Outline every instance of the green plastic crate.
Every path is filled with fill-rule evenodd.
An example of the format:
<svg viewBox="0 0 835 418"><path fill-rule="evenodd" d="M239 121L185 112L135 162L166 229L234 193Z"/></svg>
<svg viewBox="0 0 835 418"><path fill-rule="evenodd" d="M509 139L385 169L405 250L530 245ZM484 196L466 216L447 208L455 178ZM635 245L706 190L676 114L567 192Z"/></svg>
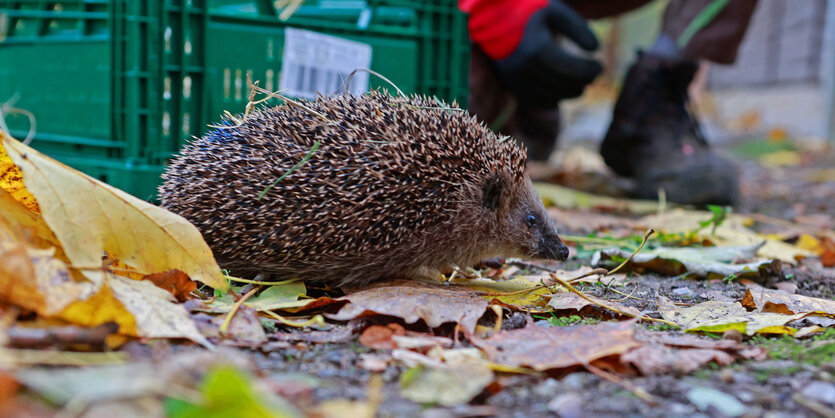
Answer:
<svg viewBox="0 0 835 418"><path fill-rule="evenodd" d="M32 145L66 163L144 199L153 199L165 163L191 136L199 136L226 110L239 114L247 102L247 73L267 89L278 89L285 27L295 27L366 43L373 47L371 69L385 75L404 91L426 94L466 104L469 46L464 15L457 10L457 0L322 0L305 2L288 21L281 22L270 0L175 0L153 1L117 0L0 0L0 102L17 97L16 106L33 112L37 119L37 132ZM14 136L23 138L29 130L28 119L11 115L5 119ZM389 86L371 76L370 88Z"/></svg>

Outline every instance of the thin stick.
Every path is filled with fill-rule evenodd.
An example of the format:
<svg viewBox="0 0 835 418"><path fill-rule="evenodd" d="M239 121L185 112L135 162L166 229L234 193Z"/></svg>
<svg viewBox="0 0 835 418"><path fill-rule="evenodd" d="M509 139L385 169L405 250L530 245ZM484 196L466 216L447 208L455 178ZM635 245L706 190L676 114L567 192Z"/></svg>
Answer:
<svg viewBox="0 0 835 418"><path fill-rule="evenodd" d="M235 315L240 308L246 300L254 294L260 287L255 287L238 300L233 306L231 310L227 315L223 323L220 328L220 333L224 335L226 334L232 320Z"/></svg>
<svg viewBox="0 0 835 418"><path fill-rule="evenodd" d="M635 385L619 376L601 369L584 360L579 359L588 371L603 379L620 386L629 391L635 396L653 406L659 404L655 398L655 397L642 388Z"/></svg>
<svg viewBox="0 0 835 418"><path fill-rule="evenodd" d="M616 272L626 265L640 250L644 247L651 235L655 233L654 229L650 228L645 234L642 241L640 245L627 259L614 269L609 271L606 275L610 275Z"/></svg>
<svg viewBox="0 0 835 418"><path fill-rule="evenodd" d="M56 365L81 366L115 364L121 364L126 362L130 359L128 353L120 352L106 352L102 353L90 352L69 352L46 350L22 349L2 348L0 351L0 362L4 363L7 361L14 364L21 365Z"/></svg>
<svg viewBox="0 0 835 418"><path fill-rule="evenodd" d="M308 326L315 324L321 327L325 325L325 322L323 316L318 314L306 321L295 322L287 319L271 311L262 311L261 313L265 314L274 319L280 322L285 325L293 327L300 328Z"/></svg>
<svg viewBox="0 0 835 418"><path fill-rule="evenodd" d="M502 328L503 310L501 306L497 305L491 305L491 308L496 316L496 321L494 325L494 328L493 333L495 334L499 332Z"/></svg>
<svg viewBox="0 0 835 418"><path fill-rule="evenodd" d="M313 144L312 148L308 152L301 160L278 178L258 195L257 200L261 200L268 192L282 180L293 172L310 159L319 147L320 143L320 140L316 140Z"/></svg>
<svg viewBox="0 0 835 418"><path fill-rule="evenodd" d="M224 275L224 278L230 281L251 284L270 286L274 286L287 284L297 282L301 280L301 278L297 278L280 281L262 281L246 279L234 277L232 276Z"/></svg>
<svg viewBox="0 0 835 418"><path fill-rule="evenodd" d="M384 76L379 73L369 69L365 68L358 68L353 70L345 80L344 84L346 92L350 93L350 82L354 76L358 71L368 73L376 76L383 80L393 87L398 93L398 94L404 98L409 98L399 88L399 87L390 80Z"/></svg>
<svg viewBox="0 0 835 418"><path fill-rule="evenodd" d="M680 328L680 325L674 323L666 320L653 318L641 315L637 315L620 310L590 298L572 286L567 282L561 279L552 273L551 278L561 285L565 287L571 292L576 294L587 301L612 311L621 315L637 318L643 320L663 323Z"/></svg>

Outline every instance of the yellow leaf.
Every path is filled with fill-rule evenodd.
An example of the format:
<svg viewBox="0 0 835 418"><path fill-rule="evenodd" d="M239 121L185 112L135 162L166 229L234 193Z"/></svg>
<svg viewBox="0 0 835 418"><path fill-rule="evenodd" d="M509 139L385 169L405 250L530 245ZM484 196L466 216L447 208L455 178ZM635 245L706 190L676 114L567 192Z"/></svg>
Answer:
<svg viewBox="0 0 835 418"><path fill-rule="evenodd" d="M84 267L84 274L95 283L94 275L88 275L90 267L100 266L102 253L106 252L127 265L145 274L158 273L176 268L188 274L190 278L221 289L227 286L209 248L196 228L183 218L112 187L58 162L15 140L0 134L0 143L23 174L26 187L35 197L40 206L43 218L60 242L73 267Z"/></svg>
<svg viewBox="0 0 835 418"><path fill-rule="evenodd" d="M95 271L91 273L102 276L93 281L103 283L98 293L85 300L79 300L69 306L59 314L59 317L73 323L86 326L93 326L112 321L117 323L121 334L150 338L186 338L207 346L211 345L199 331L182 305L172 303L173 296L165 290L159 288L149 281L137 281L101 271Z"/></svg>
<svg viewBox="0 0 835 418"><path fill-rule="evenodd" d="M729 214L726 220L717 227L714 234L712 227L700 229L700 222L703 222L711 218L712 214L706 211L686 211L682 209L674 209L662 215L653 215L645 217L638 222L642 225L654 228L664 233L688 233L699 229L698 238L708 240L720 247L756 245L765 242L757 251L757 256L768 259L776 259L795 265L797 256L811 256L815 254L796 245L792 245L775 238L758 234L744 225L750 222L750 218L742 215Z"/></svg>
<svg viewBox="0 0 835 418"><path fill-rule="evenodd" d="M126 335L137 336L138 334L136 322L132 314L126 310L124 305L115 297L109 287L102 285L94 295L84 300L77 300L57 315L57 317L78 325L90 327L96 326L108 322L116 322L119 326L119 333Z"/></svg>
<svg viewBox="0 0 835 418"><path fill-rule="evenodd" d="M733 329L749 335L761 333L793 334L796 330L784 325L790 322L804 317L807 314L787 315L775 313L749 312L738 302L710 301L687 307L677 307L668 299L660 296L658 306L659 312L664 319L680 325L688 331L722 332Z"/></svg>
<svg viewBox="0 0 835 418"><path fill-rule="evenodd" d="M540 281L533 281L524 276L517 276L511 279L500 281L495 281L487 279L475 279L463 284L475 291L484 292L488 293L482 296L489 300L497 300L502 304L524 311L538 313L550 311L551 309L547 307L549 296L554 293L553 287L549 289L549 287L535 288L540 285ZM530 291L520 292L527 289L533 289Z"/></svg>
<svg viewBox="0 0 835 418"><path fill-rule="evenodd" d="M37 214L39 210L38 204L35 198L24 186L22 173L18 167L14 164L2 145L0 143L0 188L11 194L14 199L24 204L28 209ZM0 131L0 138L5 138L4 134Z"/></svg>
<svg viewBox="0 0 835 418"><path fill-rule="evenodd" d="M5 191L0 190L0 236L5 235L16 242L25 242L28 246L43 249L57 247L56 257L63 258L63 252L60 248L60 244L55 236L40 216L30 211L22 202L15 200L11 194Z"/></svg>
<svg viewBox="0 0 835 418"><path fill-rule="evenodd" d="M804 232L798 239L796 244L799 248L816 253L817 254L821 254L823 251L820 240Z"/></svg>

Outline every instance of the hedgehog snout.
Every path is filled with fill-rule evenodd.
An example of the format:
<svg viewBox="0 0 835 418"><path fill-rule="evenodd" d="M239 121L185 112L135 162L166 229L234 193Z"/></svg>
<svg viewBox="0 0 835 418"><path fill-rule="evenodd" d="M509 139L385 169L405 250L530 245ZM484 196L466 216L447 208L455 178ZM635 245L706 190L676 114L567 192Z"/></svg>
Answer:
<svg viewBox="0 0 835 418"><path fill-rule="evenodd" d="M533 255L536 258L543 258L564 261L569 257L569 251L566 245L561 240L555 231L548 231L541 236L536 249Z"/></svg>

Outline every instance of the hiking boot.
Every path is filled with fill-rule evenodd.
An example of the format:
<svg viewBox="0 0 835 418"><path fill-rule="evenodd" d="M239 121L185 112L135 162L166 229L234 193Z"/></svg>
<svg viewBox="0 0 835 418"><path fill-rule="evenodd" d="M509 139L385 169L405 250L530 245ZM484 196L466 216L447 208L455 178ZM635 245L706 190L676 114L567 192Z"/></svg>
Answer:
<svg viewBox="0 0 835 418"><path fill-rule="evenodd" d="M698 68L695 62L662 58L640 53L639 57L629 70L613 112L613 119L601 147L601 156L617 175L635 178L634 194L639 198L655 199L660 189L664 189L667 200L679 203L699 205L710 204L732 204L738 196L738 183L736 170L731 162L715 154L710 148L704 137L698 121L689 108L688 88Z"/></svg>

